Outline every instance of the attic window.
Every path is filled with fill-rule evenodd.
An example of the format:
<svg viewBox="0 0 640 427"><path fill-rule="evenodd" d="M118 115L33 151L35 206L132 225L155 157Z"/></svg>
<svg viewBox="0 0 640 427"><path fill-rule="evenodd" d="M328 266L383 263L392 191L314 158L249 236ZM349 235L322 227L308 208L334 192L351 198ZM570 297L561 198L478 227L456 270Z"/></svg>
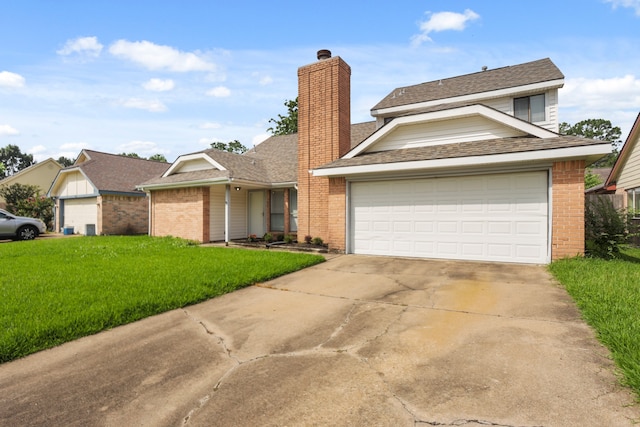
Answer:
<svg viewBox="0 0 640 427"><path fill-rule="evenodd" d="M514 99L514 115L518 118L532 123L537 122L545 121L545 95L542 94L532 96L517 98Z"/></svg>

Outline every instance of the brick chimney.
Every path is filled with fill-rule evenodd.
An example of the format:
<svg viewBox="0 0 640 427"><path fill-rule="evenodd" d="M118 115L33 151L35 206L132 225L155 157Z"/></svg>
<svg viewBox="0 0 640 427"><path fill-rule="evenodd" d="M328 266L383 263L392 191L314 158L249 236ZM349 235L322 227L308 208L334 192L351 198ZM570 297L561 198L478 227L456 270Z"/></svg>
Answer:
<svg viewBox="0 0 640 427"><path fill-rule="evenodd" d="M317 54L318 62L298 68L298 237L300 241L307 235L321 238L333 248L343 250L345 245L345 198L346 184L343 178L314 177L308 171L339 158L350 150L350 80L351 68L339 57L331 57L331 51L321 49Z"/></svg>

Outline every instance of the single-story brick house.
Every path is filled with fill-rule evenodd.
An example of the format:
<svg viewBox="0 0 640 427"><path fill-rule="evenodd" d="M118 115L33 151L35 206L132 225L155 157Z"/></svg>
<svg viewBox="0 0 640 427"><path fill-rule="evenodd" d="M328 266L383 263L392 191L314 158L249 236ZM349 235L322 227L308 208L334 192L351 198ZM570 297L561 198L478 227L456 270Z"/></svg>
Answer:
<svg viewBox="0 0 640 427"><path fill-rule="evenodd" d="M54 230L61 231L65 228L72 229L75 234L95 235L146 234L149 230L149 201L145 193L135 188L136 184L164 173L170 165L166 163L88 150L82 150L73 165L60 170L54 180L47 194L55 200Z"/></svg>
<svg viewBox="0 0 640 427"><path fill-rule="evenodd" d="M529 263L545 263L584 252L584 166L611 152L609 143L558 134L558 89L564 85L564 76L549 58L395 89L371 109L374 122L350 124L350 66L326 50L318 51L318 61L298 69L298 134L271 138L242 155L210 150L180 156L162 176L146 181L137 187L150 195L150 231L152 235L175 235L204 242L242 238L267 231L322 238L332 249L348 253Z"/></svg>

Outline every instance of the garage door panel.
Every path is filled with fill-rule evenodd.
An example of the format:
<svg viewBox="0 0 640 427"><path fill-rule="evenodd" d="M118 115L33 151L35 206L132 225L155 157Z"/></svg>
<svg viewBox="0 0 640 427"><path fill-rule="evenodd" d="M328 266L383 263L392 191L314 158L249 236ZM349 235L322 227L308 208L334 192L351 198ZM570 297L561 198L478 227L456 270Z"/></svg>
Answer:
<svg viewBox="0 0 640 427"><path fill-rule="evenodd" d="M548 204L547 171L392 181L388 182L351 182L351 218L350 233L352 252L368 254L538 263L548 262Z"/></svg>

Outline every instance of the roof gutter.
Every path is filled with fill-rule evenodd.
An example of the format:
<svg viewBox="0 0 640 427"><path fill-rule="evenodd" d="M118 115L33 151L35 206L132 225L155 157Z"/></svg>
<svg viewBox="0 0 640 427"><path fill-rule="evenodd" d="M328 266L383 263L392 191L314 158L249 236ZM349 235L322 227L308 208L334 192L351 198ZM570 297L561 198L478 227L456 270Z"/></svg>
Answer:
<svg viewBox="0 0 640 427"><path fill-rule="evenodd" d="M484 166L508 163L540 161L556 161L574 159L597 159L611 152L610 144L608 143L594 145L512 153L427 160L412 161L391 163L381 163L369 165L360 165L315 169L308 171L314 176L337 177L376 173L403 172L415 170L462 167Z"/></svg>

